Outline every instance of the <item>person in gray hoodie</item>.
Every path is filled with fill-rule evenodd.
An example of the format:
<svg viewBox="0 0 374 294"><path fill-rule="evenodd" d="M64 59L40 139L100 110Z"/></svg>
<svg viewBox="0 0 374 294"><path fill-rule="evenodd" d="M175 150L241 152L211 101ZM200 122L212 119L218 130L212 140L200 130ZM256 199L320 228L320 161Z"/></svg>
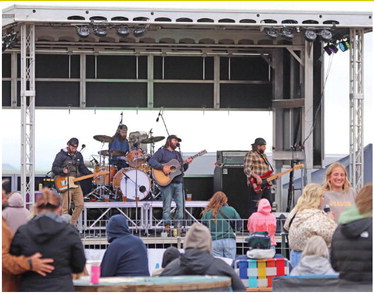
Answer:
<svg viewBox="0 0 374 294"><path fill-rule="evenodd" d="M12 232L13 233L15 233L20 226L26 223L27 223L30 218L30 211L24 207L24 202L23 198L19 192L13 192L8 199L8 203L7 207L3 210L3 216Z"/></svg>
<svg viewBox="0 0 374 294"><path fill-rule="evenodd" d="M291 271L291 276L310 275L337 275L337 272L334 271L329 261L329 252L326 243L322 237L318 236L313 236L308 240L304 250L303 251L300 263Z"/></svg>
<svg viewBox="0 0 374 294"><path fill-rule="evenodd" d="M161 276L197 275L227 276L231 278L231 286L234 291L246 291L246 289L236 273L226 262L219 258L213 257L211 253L212 249L212 242L209 229L205 226L199 223L194 223L188 231L185 239L184 246L185 252L177 259L168 264L161 274Z"/></svg>

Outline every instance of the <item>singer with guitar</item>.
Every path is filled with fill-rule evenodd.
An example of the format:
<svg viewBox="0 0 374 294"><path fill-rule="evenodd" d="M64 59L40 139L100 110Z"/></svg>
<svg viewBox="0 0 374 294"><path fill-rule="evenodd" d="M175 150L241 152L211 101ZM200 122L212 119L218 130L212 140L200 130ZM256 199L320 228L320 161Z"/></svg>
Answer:
<svg viewBox="0 0 374 294"><path fill-rule="evenodd" d="M271 190L268 188L258 190L258 187L261 187L263 180L261 176L272 171L271 165L270 164L265 153L266 147L266 141L262 138L256 138L254 143L250 145L252 145L252 150L248 152L245 156L244 161L244 172L247 177L247 183L249 187L249 215L257 211L257 205L258 201L262 198L266 198L272 204L271 194Z"/></svg>
<svg viewBox="0 0 374 294"><path fill-rule="evenodd" d="M77 138L72 138L67 142L67 146L65 149L61 149L59 153L58 152L56 156L52 166L52 170L56 177L56 178L69 177L77 177L79 172L82 175L89 175L96 176L85 166L82 154L77 150L78 148L79 142ZM78 182L76 182L74 186L70 187L68 185L65 189L61 189L56 185L56 188L60 190L62 199L62 214L69 214L70 202L72 199L75 206L74 211L72 215L71 222L72 225L77 225L77 221L80 214L83 209L84 205L83 191Z"/></svg>
<svg viewBox="0 0 374 294"><path fill-rule="evenodd" d="M179 221L183 219L183 172L187 170L189 163L191 163L193 159L188 157L184 162L180 152L176 151L177 148L182 140L175 135L171 135L167 137L165 146L159 149L149 160L149 165L154 169L161 171L166 175L169 175L173 173L173 165L168 164L170 161L175 160L180 164L178 165L181 169L179 173L168 184L159 186L163 203L163 220L166 232L170 230L171 220L170 215L171 205L171 201L174 200L176 204L176 211L177 227L181 227Z"/></svg>

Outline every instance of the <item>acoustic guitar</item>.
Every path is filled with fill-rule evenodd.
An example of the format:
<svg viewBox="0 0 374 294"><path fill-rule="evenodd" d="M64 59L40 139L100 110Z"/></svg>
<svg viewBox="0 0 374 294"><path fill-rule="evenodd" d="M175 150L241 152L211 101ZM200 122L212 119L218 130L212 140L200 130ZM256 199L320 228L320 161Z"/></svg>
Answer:
<svg viewBox="0 0 374 294"><path fill-rule="evenodd" d="M289 173L293 170L297 170L303 168L304 168L304 164L296 164L298 165L294 165L294 167L280 173L272 175L273 171L270 170L264 174L259 177L262 179L262 183L258 186L256 178L252 177L250 179L250 183L253 189L256 193L260 193L265 189L271 186L273 186L272 185L271 181L285 174Z"/></svg>
<svg viewBox="0 0 374 294"><path fill-rule="evenodd" d="M83 180L97 176L106 175L104 174L109 174L109 171L101 171L99 172L79 177L67 176L56 176L54 179L55 186L56 188L59 192L63 192L69 189L76 188L79 186L74 183Z"/></svg>
<svg viewBox="0 0 374 294"><path fill-rule="evenodd" d="M173 159L166 163L166 165L170 166L171 173L167 175L161 170L156 169L152 169L152 175L157 184L161 186L167 186L174 178L182 173L181 166L180 162L176 159ZM188 157L193 159L199 156L201 156L207 153L207 150L203 150L198 153L190 157ZM183 164L187 162L185 161L184 160Z"/></svg>

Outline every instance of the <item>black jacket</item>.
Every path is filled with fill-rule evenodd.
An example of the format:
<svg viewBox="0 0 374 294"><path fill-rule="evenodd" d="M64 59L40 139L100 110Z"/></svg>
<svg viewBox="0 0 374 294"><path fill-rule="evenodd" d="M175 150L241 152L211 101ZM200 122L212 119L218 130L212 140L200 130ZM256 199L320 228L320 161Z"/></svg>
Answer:
<svg viewBox="0 0 374 294"><path fill-rule="evenodd" d="M246 291L246 289L243 284L243 283L233 269L224 261L218 258L213 257L209 252L196 249L186 249L184 254L181 255L181 257L173 261L165 268L161 274L161 276L197 275L225 276L231 277L231 285L234 291Z"/></svg>
<svg viewBox="0 0 374 294"><path fill-rule="evenodd" d="M353 281L372 281L372 217L369 217L356 220L348 223L340 224L337 228L332 238L331 255L331 261L333 269L339 272L342 279Z"/></svg>
<svg viewBox="0 0 374 294"><path fill-rule="evenodd" d="M53 213L49 212L35 217L26 224L20 227L17 231L11 245L10 253L17 256L21 255L30 256L37 252L41 253L43 258L54 258L53 266L56 268L51 273L44 277L34 272L29 271L22 275L20 286L20 291L41 292L55 292L60 291L73 292L74 288L71 275L73 273L81 273L84 269L86 260L82 243L80 239L78 231L72 226L64 222L60 217Z"/></svg>
<svg viewBox="0 0 374 294"><path fill-rule="evenodd" d="M77 176L78 174L74 171L78 170L80 174L85 175L92 174L92 172L85 166L84 161L82 154L78 152L74 154L69 154L66 149L61 149L59 153L57 153L54 161L52 167L52 172L56 175L66 175L63 173L63 169L67 164L69 170L73 170L74 172L73 173L69 173L69 175L73 176Z"/></svg>

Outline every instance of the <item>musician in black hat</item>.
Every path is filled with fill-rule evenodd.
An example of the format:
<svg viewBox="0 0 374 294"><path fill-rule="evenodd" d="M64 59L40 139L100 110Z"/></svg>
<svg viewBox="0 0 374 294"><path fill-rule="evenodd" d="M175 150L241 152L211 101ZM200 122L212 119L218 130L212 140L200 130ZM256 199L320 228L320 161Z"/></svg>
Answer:
<svg viewBox="0 0 374 294"><path fill-rule="evenodd" d="M57 176L61 176L65 177L69 176L76 177L79 175L88 175L93 173L85 166L82 154L77 150L79 143L79 139L72 137L67 143L67 147L61 150L56 156L52 166L52 172ZM69 185L59 188L56 181L56 188L61 191L62 203L62 214L69 214L71 200L73 201L75 206L74 211L71 218L71 224L76 225L79 216L84 207L84 203L83 192L78 182L73 183L78 187L71 187Z"/></svg>
<svg viewBox="0 0 374 294"><path fill-rule="evenodd" d="M257 205L258 201L262 198L267 198L271 204L272 202L271 195L271 191L269 187L265 188L261 187L263 180L260 176L264 176L267 172L272 171L272 168L265 153L266 147L266 143L265 139L261 138L256 138L255 141L252 145L252 150L248 152L245 156L244 161L244 172L247 177L247 184L249 188L249 215L257 211Z"/></svg>
<svg viewBox="0 0 374 294"><path fill-rule="evenodd" d="M109 143L109 151L113 151L114 150L123 152L123 154L127 153L130 149L129 144L127 137L127 133L128 129L126 125L122 124L121 123L118 127L116 132L113 138L112 142ZM124 155L115 155L117 156L112 156L112 157L109 163L112 165L116 165L119 169L124 168L129 166L126 161Z"/></svg>
<svg viewBox="0 0 374 294"><path fill-rule="evenodd" d="M166 231L170 229L171 221L170 215L171 201L174 200L176 204L176 212L177 226L181 226L179 221L183 219L183 173L187 170L188 166L192 161L192 158L187 158L184 162L180 152L176 151L177 148L182 140L175 135L171 135L167 137L165 146L157 151L149 160L149 164L152 168L163 172L157 173L153 172L154 180L158 183L163 202L163 220ZM176 174L171 168L173 166L168 163L172 160L176 160L179 166ZM162 177L162 180L166 179L166 182L160 183L161 179L159 180L154 176L161 173L162 176L166 175L166 178Z"/></svg>

